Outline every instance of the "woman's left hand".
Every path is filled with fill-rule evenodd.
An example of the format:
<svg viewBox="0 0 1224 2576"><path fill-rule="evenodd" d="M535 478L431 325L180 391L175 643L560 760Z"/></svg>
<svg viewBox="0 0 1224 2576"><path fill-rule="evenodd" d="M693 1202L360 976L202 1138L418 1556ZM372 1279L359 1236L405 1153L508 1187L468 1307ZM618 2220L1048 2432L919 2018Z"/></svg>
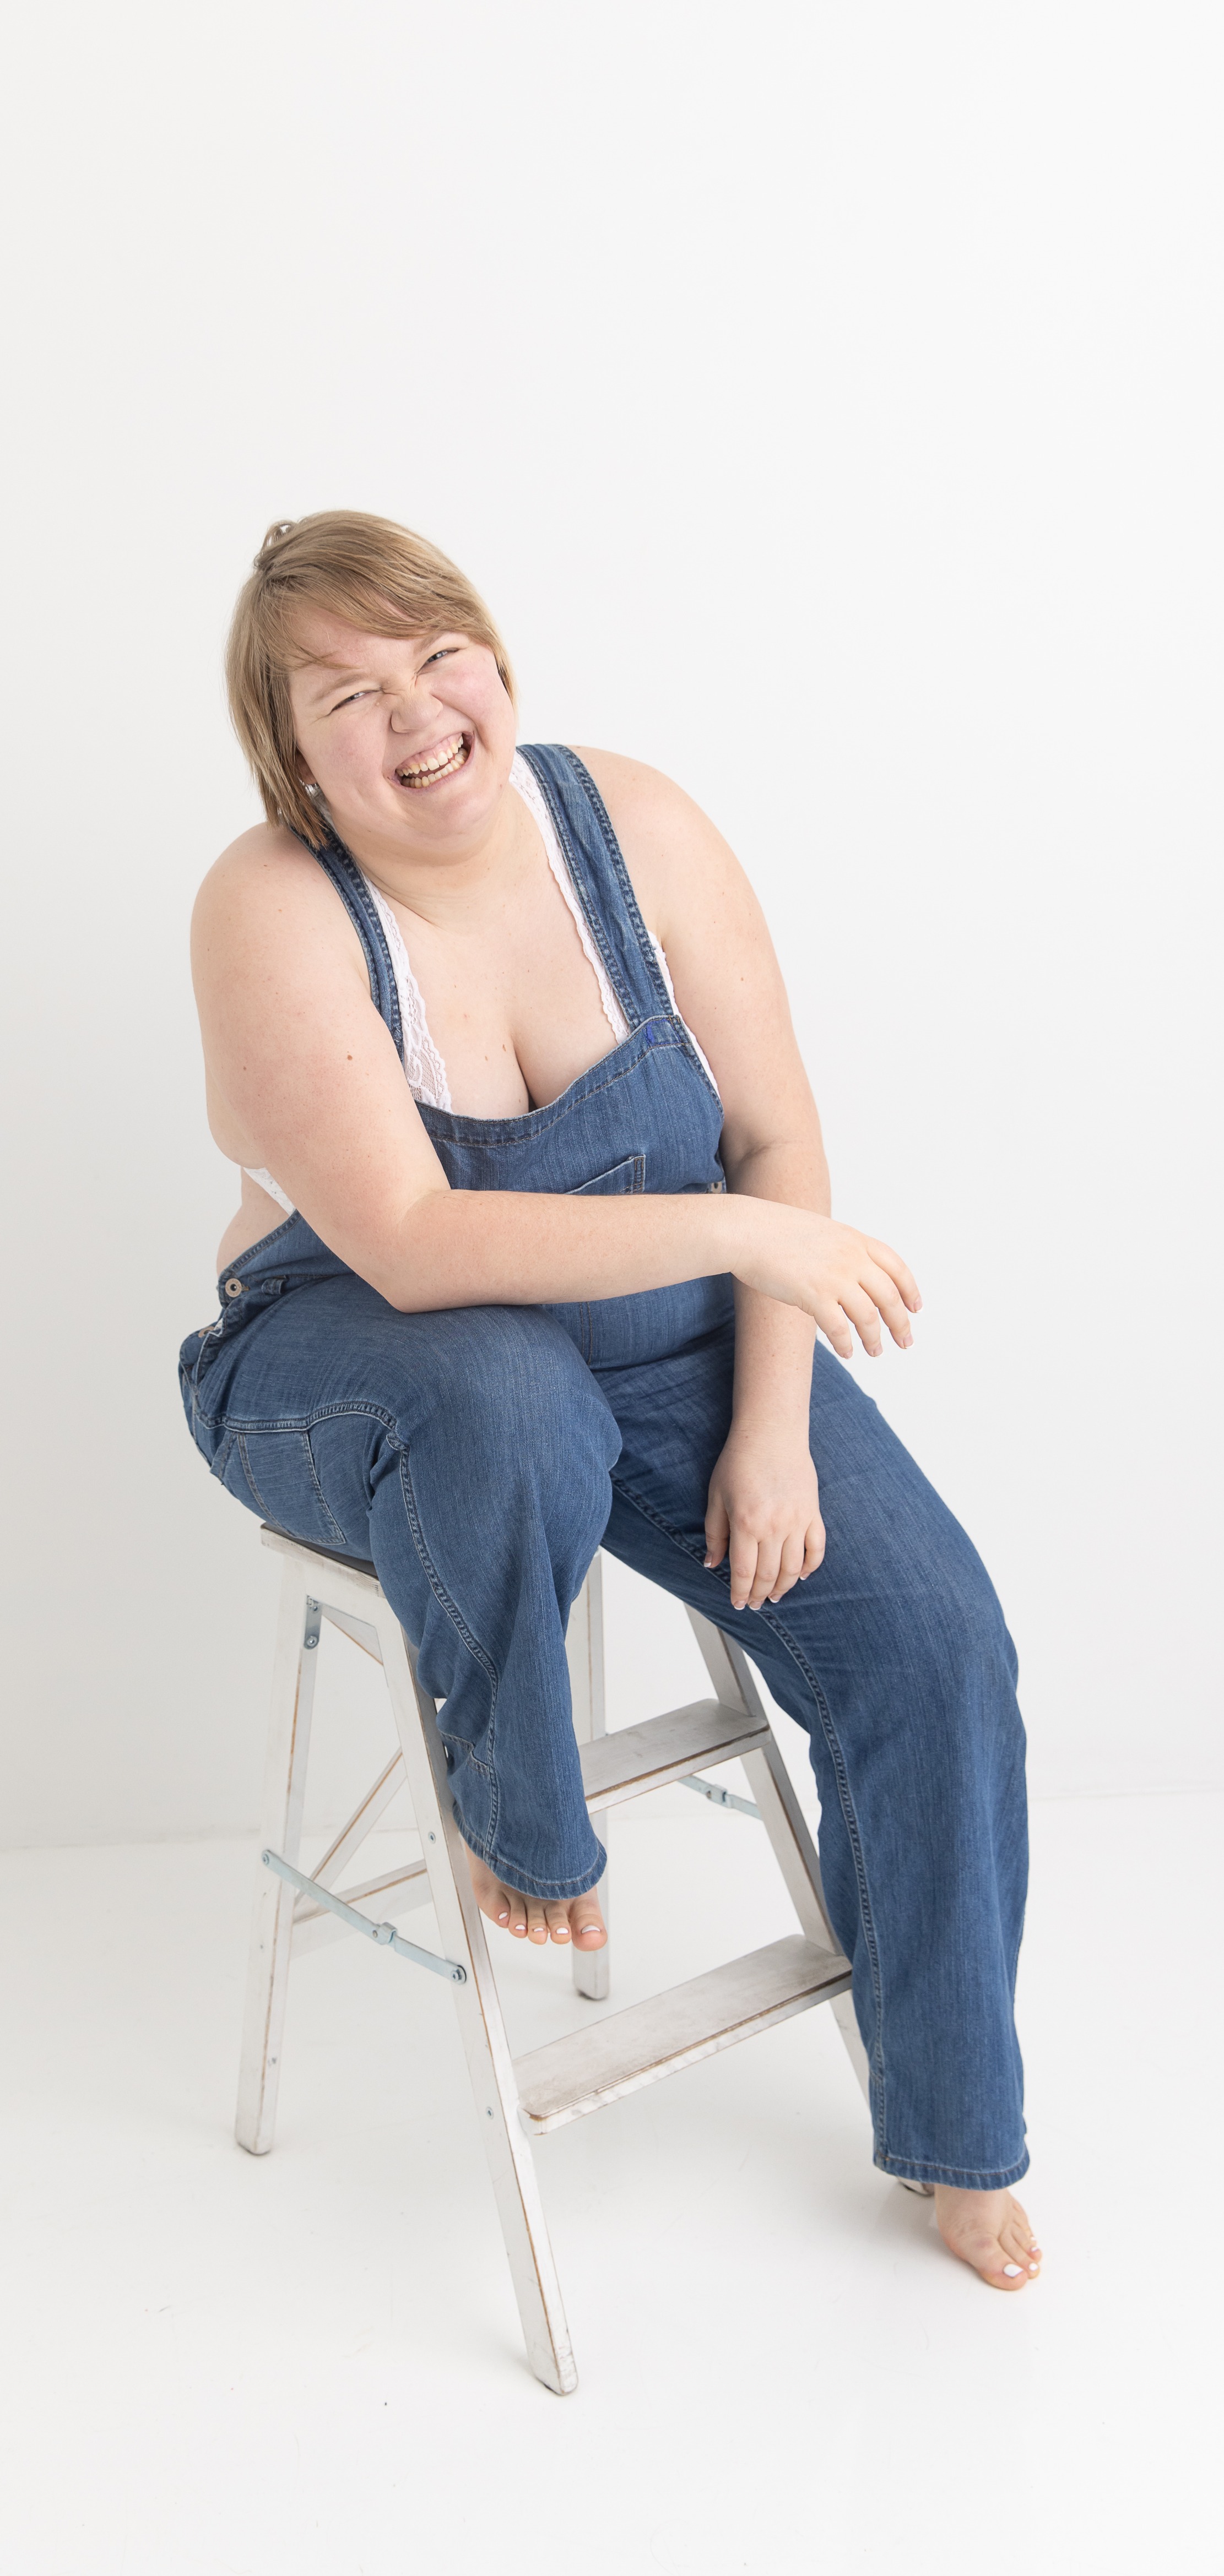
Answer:
<svg viewBox="0 0 1224 2576"><path fill-rule="evenodd" d="M816 1471L804 1439L793 1433L734 1423L711 1478L705 1524L708 1567L718 1567L729 1552L732 1607L759 1609L767 1599L775 1602L822 1563L825 1545Z"/></svg>

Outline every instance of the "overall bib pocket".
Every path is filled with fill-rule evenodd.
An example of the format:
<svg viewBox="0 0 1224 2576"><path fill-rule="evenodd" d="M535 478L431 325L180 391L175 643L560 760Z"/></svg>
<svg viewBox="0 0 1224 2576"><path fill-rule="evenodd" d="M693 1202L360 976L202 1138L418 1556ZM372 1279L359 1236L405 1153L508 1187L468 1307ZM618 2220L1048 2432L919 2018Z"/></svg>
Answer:
<svg viewBox="0 0 1224 2576"><path fill-rule="evenodd" d="M610 1169L575 1187L568 1195L619 1195L644 1193L646 1189L646 1157L643 1152L628 1157Z"/></svg>

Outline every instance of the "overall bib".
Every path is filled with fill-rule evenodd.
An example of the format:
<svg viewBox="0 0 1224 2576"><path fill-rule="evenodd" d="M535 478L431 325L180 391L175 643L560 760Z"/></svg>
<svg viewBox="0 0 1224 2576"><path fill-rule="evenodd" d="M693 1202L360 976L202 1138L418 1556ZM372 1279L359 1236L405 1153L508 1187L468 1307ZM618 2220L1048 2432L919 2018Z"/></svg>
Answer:
<svg viewBox="0 0 1224 2576"><path fill-rule="evenodd" d="M831 1918L854 1971L854 2004L871 2068L876 2164L901 2178L996 2189L1027 2170L1013 1996L1026 1882L1024 1751L1012 1648L993 1589L966 1536L841 1362L816 1349L809 1426L828 1540L823 1565L776 1604L735 1612L726 1569L704 1568L708 1481L730 1426L734 1345L733 1282L720 1276L618 1298L532 1307L486 1306L403 1315L357 1277L296 1213L241 1256L221 1280L218 1323L184 1342L179 1373L191 1432L214 1474L244 1506L293 1535L372 1561L438 1702L458 1827L473 1850L513 1889L563 1900L596 1884L606 1859L585 1812L563 1644L570 1607L600 1544L738 1639L777 1701L807 1732L821 1803L820 1854ZM453 1187L611 1194L721 1190L721 1102L667 989L604 805L585 767L568 749L540 745L523 751L547 801L589 929L630 1034L543 1109L485 1120L418 1105ZM374 1002L403 1053L398 991L384 932L360 869L334 837L317 855L362 940Z"/></svg>

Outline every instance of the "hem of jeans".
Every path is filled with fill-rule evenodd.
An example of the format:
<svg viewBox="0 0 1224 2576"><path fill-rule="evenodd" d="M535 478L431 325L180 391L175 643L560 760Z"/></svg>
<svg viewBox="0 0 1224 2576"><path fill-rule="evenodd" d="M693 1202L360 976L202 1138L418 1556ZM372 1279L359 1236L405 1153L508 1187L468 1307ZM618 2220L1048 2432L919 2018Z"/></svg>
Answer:
<svg viewBox="0 0 1224 2576"><path fill-rule="evenodd" d="M877 2153L874 2159L877 2169L898 2180L918 2182L955 2188L988 2191L1006 2188L1020 2181L1029 2169L1030 2159L1027 2147L1018 2161L1006 2167L991 2169L962 2168L907 2158L890 2153Z"/></svg>
<svg viewBox="0 0 1224 2576"><path fill-rule="evenodd" d="M598 1862L594 1867L567 1880L544 1880L512 1863L506 1864L502 1858L470 1833L455 1805L454 1819L464 1843L512 1892L532 1897L541 1902L564 1902L587 1893L600 1882L607 1868L607 1853L603 1846L597 1844Z"/></svg>

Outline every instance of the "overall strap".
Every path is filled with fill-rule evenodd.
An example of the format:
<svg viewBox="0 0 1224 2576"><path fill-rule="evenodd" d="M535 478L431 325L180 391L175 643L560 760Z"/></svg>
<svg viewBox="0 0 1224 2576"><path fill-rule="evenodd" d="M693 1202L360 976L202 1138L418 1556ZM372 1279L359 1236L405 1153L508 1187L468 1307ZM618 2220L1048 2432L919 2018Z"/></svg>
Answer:
<svg viewBox="0 0 1224 2576"><path fill-rule="evenodd" d="M360 869L333 832L323 846L311 852L329 878L344 905L364 950L373 1003L390 1031L400 1058L404 1060L404 1039L397 982L386 935Z"/></svg>
<svg viewBox="0 0 1224 2576"><path fill-rule="evenodd" d="M563 744L519 746L547 802L590 931L631 1031L654 1019L675 1016L649 933L642 919L613 827L595 782L579 757Z"/></svg>

